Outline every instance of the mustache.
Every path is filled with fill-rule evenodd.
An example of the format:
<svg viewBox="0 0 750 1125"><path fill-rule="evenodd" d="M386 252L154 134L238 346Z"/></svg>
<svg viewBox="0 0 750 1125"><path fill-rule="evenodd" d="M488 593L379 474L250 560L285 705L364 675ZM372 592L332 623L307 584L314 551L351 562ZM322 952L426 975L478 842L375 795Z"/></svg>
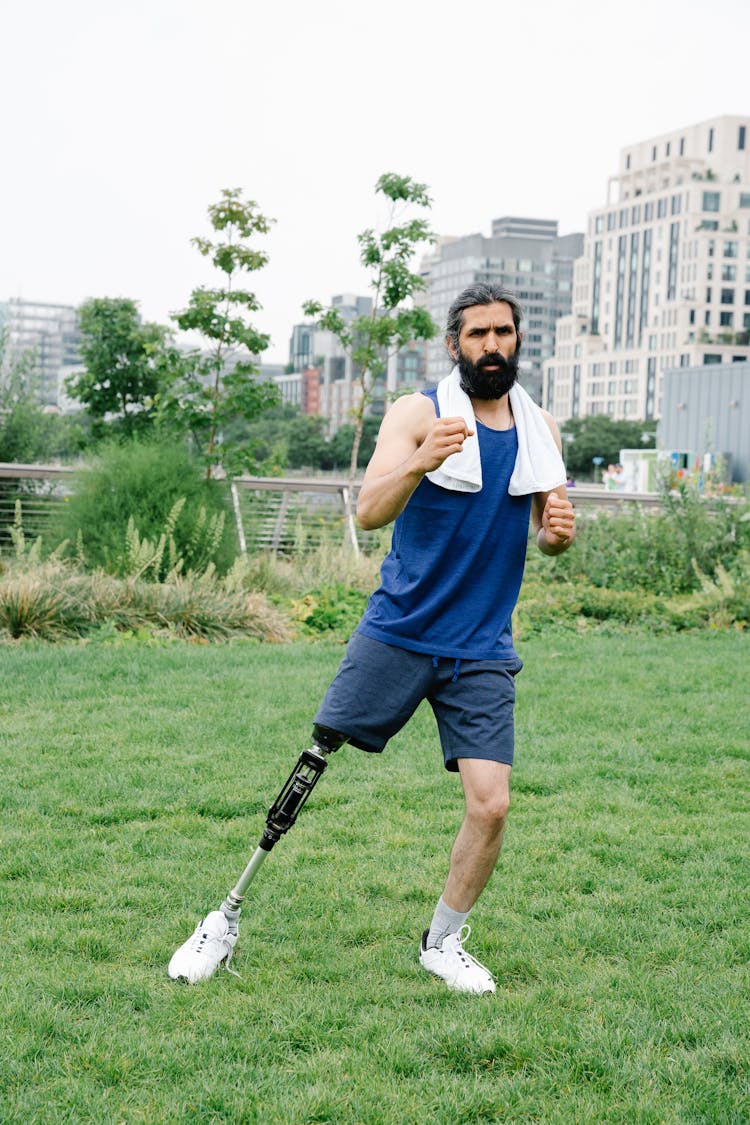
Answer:
<svg viewBox="0 0 750 1125"><path fill-rule="evenodd" d="M500 353L490 354L483 356L476 362L475 367L480 370L490 366L498 367L501 369L509 365L509 361Z"/></svg>

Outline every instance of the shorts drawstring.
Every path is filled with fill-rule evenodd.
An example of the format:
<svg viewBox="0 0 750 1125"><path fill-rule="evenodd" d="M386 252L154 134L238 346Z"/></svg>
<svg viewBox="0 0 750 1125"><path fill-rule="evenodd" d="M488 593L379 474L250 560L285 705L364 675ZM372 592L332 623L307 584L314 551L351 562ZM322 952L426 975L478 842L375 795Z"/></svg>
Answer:
<svg viewBox="0 0 750 1125"><path fill-rule="evenodd" d="M461 659L457 657L454 661L454 668L451 683L456 683L460 675ZM438 670L439 660L439 656L432 656L432 663L433 669Z"/></svg>

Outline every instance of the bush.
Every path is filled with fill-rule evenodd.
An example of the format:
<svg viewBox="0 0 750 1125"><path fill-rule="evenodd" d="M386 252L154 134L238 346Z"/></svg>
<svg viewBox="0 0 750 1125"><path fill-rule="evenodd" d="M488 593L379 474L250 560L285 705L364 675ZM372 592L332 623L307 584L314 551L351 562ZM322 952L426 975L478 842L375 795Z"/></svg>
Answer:
<svg viewBox="0 0 750 1125"><path fill-rule="evenodd" d="M79 474L62 513L50 529L47 540L53 545L67 539L70 553L76 551L89 568L101 568L114 575L134 574L134 560L146 539L152 547L150 577L165 577L178 557L182 559L184 571L202 571L212 562L220 573L226 573L236 554L236 542L231 507L226 482L206 481L198 464L191 459L183 444L132 441L125 444L111 444L103 448L93 464ZM162 535L165 543L157 565L156 554ZM175 551L168 550L170 532Z"/></svg>
<svg viewBox="0 0 750 1125"><path fill-rule="evenodd" d="M716 581L720 565L730 574L741 565L742 554L750 549L750 510L745 500L703 500L690 488L666 495L659 512L634 506L613 514L599 512L578 514L579 534L574 548L555 560L547 560L532 550L528 559L530 575L545 575L547 581L590 585L620 591L638 590L664 597L693 593L701 589L702 576Z"/></svg>

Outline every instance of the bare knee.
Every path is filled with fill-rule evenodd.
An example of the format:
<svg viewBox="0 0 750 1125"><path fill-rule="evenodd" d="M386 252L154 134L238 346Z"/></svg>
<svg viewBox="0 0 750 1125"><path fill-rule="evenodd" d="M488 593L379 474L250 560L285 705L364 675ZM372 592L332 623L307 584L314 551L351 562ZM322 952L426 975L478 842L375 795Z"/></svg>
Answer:
<svg viewBox="0 0 750 1125"><path fill-rule="evenodd" d="M473 794L471 799L467 801L466 815L480 830L489 835L492 835L503 830L510 803L509 793L502 791L496 791L481 795Z"/></svg>

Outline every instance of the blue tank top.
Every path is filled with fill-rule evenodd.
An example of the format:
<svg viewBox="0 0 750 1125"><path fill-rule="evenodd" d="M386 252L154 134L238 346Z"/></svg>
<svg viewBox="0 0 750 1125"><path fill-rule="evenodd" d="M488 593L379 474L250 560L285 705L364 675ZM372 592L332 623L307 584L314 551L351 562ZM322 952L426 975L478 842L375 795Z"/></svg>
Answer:
<svg viewBox="0 0 750 1125"><path fill-rule="evenodd" d="M433 656L467 659L517 660L512 638L511 620L521 586L526 552L531 502L531 496L513 497L507 491L517 455L516 427L506 431L493 430L476 421L484 483L480 492L468 493L443 489L424 477L395 521L391 549L381 567L381 584L370 599L357 631L385 643ZM435 389L425 392L439 414Z"/></svg>

